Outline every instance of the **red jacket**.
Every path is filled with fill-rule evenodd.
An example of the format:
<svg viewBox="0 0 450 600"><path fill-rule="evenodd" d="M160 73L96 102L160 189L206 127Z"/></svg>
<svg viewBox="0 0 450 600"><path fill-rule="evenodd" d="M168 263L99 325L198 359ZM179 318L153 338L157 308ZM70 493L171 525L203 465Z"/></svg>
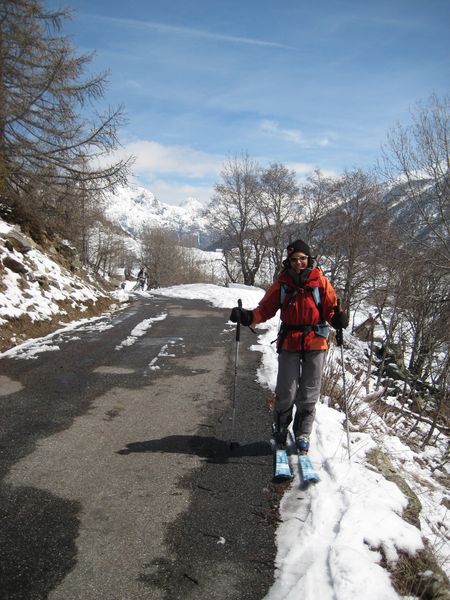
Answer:
<svg viewBox="0 0 450 600"><path fill-rule="evenodd" d="M331 284L319 268L314 267L309 274L304 287L297 286L287 271L281 272L274 284L270 287L260 302L257 308L253 310L253 325L264 322L276 315L277 310L281 308L281 326L278 341L279 349L298 352L304 350L324 350L328 349L327 333L316 327L319 323L329 322L334 313L334 308L337 304L337 296ZM314 298L314 288L318 288L320 296L320 311ZM283 323L287 326L283 331ZM298 327L293 330L289 327ZM325 337L319 333L325 333Z"/></svg>

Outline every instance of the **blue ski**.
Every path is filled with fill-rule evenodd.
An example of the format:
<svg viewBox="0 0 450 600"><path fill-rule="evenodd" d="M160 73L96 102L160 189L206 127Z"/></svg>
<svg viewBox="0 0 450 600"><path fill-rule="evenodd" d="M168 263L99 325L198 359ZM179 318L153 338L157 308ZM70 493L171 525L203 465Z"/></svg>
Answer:
<svg viewBox="0 0 450 600"><path fill-rule="evenodd" d="M304 484L319 482L320 478L313 465L308 455L303 455L299 454L298 457L299 466L301 474L302 479Z"/></svg>
<svg viewBox="0 0 450 600"><path fill-rule="evenodd" d="M274 455L274 480L277 481L290 480L292 477L292 473L288 458L288 455L285 448L275 446Z"/></svg>
<svg viewBox="0 0 450 600"><path fill-rule="evenodd" d="M309 456L300 453L296 445L294 436L290 430L289 435L292 443L294 447L297 452L299 469L302 482L305 486L311 483L317 483L320 479L319 475L315 469L313 465Z"/></svg>

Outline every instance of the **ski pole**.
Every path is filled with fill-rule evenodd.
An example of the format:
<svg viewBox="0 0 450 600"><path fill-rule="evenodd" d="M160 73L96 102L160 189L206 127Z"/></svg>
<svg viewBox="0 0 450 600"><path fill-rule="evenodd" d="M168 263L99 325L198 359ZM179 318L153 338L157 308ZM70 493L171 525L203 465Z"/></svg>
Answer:
<svg viewBox="0 0 450 600"><path fill-rule="evenodd" d="M350 447L349 424L349 419L348 402L346 390L345 368L344 364L343 343L343 329L341 328L336 330L336 345L340 347L341 353L342 374L343 380L343 390L344 400L346 419L346 431L347 437L348 455L349 461L351 457L350 452Z"/></svg>
<svg viewBox="0 0 450 600"><path fill-rule="evenodd" d="M238 442L233 441L234 437L235 414L236 408L237 377L238 369L239 355L240 333L240 321L238 320L236 324L236 334L235 338L236 342L235 350L234 373L234 386L233 390L232 411L231 437L229 446L231 450L239 446ZM238 307L242 309L242 301L240 298L238 301Z"/></svg>

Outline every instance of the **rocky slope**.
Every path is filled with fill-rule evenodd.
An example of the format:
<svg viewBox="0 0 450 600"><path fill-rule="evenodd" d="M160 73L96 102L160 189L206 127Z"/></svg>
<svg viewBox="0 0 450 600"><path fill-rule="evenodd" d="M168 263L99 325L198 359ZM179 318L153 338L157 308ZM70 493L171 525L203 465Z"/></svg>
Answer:
<svg viewBox="0 0 450 600"><path fill-rule="evenodd" d="M45 248L37 244L21 231L20 227L8 224L0 219L0 353L5 350L29 338L47 334L67 322L100 314L113 305L116 300L105 286L89 277L82 269L74 251L69 245L58 239L45 239Z"/></svg>

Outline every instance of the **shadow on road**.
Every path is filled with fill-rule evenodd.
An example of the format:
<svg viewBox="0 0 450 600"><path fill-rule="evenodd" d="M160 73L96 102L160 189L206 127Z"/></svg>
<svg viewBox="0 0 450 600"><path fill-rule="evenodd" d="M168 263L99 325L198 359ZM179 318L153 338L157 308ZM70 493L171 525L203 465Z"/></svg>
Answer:
<svg viewBox="0 0 450 600"><path fill-rule="evenodd" d="M0 494L0 580L1 584L0 599L11 600L42 599L47 598L51 590L57 587L67 574L74 568L77 558L76 538L79 534L79 514L82 506L77 502L62 499L46 491L31 487L12 488L4 485Z"/></svg>
<svg viewBox="0 0 450 600"><path fill-rule="evenodd" d="M270 443L263 441L235 446L231 450L229 442L212 437L208 437L195 435L191 436L187 435L174 435L158 439L128 443L125 448L121 449L117 453L123 455L146 452L162 453L185 454L196 455L200 457L207 458L209 462L225 464L230 458L245 457L267 456L272 454Z"/></svg>

